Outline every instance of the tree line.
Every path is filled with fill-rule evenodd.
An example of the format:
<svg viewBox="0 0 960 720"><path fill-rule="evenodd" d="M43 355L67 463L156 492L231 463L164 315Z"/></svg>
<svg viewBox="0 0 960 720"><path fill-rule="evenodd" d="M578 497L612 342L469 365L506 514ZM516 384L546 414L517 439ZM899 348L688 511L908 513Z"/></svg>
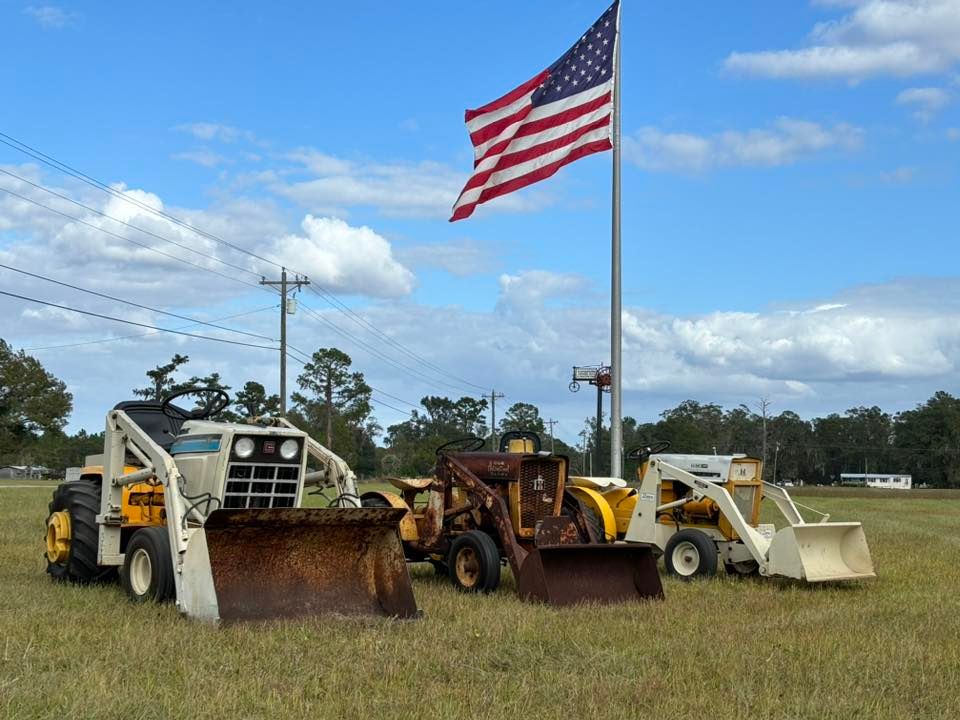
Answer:
<svg viewBox="0 0 960 720"><path fill-rule="evenodd" d="M745 453L765 459L765 478L814 484L833 484L843 472L908 473L916 483L940 487L960 487L960 400L941 390L912 410L891 414L874 405L806 420L788 409L773 415L768 400L724 410L720 405L687 400L662 412L657 422L641 423L628 415L622 420L626 450L669 439L672 453ZM383 428L374 416L373 391L347 354L336 348L321 348L314 352L299 374L288 418L343 457L360 476L424 475L432 471L437 447L454 439L475 436L493 445L486 398L425 396L406 420ZM85 455L102 452L102 432L63 432L74 402L64 383L46 370L38 360L0 340L0 464L41 465L54 469L81 464ZM596 418L586 418L577 447L550 436L537 406L519 401L506 410L496 429L498 435L511 430L531 430L542 437L544 447L569 456L574 474L609 474L609 429L601 423L600 448L596 444ZM134 397L155 401L189 386L233 390L218 373L186 376L190 356L175 354L170 361L146 371L146 385L131 390ZM225 422L279 413L279 396L268 393L260 382L248 379L233 394L233 403L216 418ZM627 477L635 473L635 462L626 461Z"/></svg>

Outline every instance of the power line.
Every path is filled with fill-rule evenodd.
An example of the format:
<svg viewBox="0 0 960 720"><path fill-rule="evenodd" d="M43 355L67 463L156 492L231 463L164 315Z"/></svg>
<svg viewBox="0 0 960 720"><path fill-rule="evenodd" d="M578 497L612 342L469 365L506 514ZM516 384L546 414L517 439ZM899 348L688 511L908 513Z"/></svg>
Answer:
<svg viewBox="0 0 960 720"><path fill-rule="evenodd" d="M213 234L195 227L170 214L152 207L115 189L104 183L78 170L7 134L0 132L0 143L29 156L44 164L109 194L123 201L136 206L150 213L164 218L196 234L214 241L232 249L277 267L281 267L280 263L273 261L227 241Z"/></svg>
<svg viewBox="0 0 960 720"><path fill-rule="evenodd" d="M443 369L409 349L404 345L388 335L357 313L331 293L311 287L312 291L354 322L370 331L411 358L454 380L485 392L487 387L473 383Z"/></svg>
<svg viewBox="0 0 960 720"><path fill-rule="evenodd" d="M141 333L123 336L117 336L73 343L45 346L23 348L23 352L34 352L55 349L60 349L99 344L123 340L140 338L160 334L160 331L153 331L145 333ZM257 313L276 308L278 306L268 306L216 319L211 322L218 322L237 318ZM199 323L191 323L173 329L181 330L196 326Z"/></svg>
<svg viewBox="0 0 960 720"><path fill-rule="evenodd" d="M236 270L246 273L258 278L260 274L243 267L223 260L215 256L201 251L125 221L107 214L90 206L44 186L31 181L7 170L0 168L0 172L17 179L39 190L64 200L99 216L178 247Z"/></svg>
<svg viewBox="0 0 960 720"><path fill-rule="evenodd" d="M420 379L428 385L435 386L439 384L463 392L463 388L441 380L432 378L384 354L364 341L350 334L311 308L301 301L301 305L311 316L327 325L341 336L353 341L369 353L402 370Z"/></svg>
<svg viewBox="0 0 960 720"><path fill-rule="evenodd" d="M67 283L58 280L0 263L0 267L12 271L31 277L99 297L171 317L189 321L193 324L208 326L217 329L272 342L276 342L276 340L267 336L227 327L213 323L155 308Z"/></svg>
<svg viewBox="0 0 960 720"><path fill-rule="evenodd" d="M4 192L48 211L108 235L143 248L149 251L221 277L239 283L261 290L260 286L216 271L185 259L170 254L148 245L100 227L74 216L43 204L9 189L0 187L0 192Z"/></svg>
<svg viewBox="0 0 960 720"><path fill-rule="evenodd" d="M94 312L71 307L5 291L0 289L0 295L40 304L68 311L112 321L163 332L199 339L241 346L278 351L275 347L261 345L190 333L109 316Z"/></svg>
<svg viewBox="0 0 960 720"><path fill-rule="evenodd" d="M0 143L29 156L44 164L156 216L161 217L199 236L204 237L244 254L280 268L282 264L236 245L214 234L191 225L168 213L153 207L123 193L69 165L7 134L0 132ZM485 391L486 387L474 383L447 371L411 350L382 331L370 322L355 312L330 292L310 287L312 291L354 322L363 326L381 339L414 360L433 370L466 386ZM5 170L3 172L28 184L104 217L232 268L255 275L252 271L230 263L113 217ZM249 286L253 285L160 251L86 222L6 189L0 189L42 208L165 256ZM463 390L451 384L444 382L447 387ZM337 330L343 335L350 337L345 331Z"/></svg>
<svg viewBox="0 0 960 720"><path fill-rule="evenodd" d="M291 351L289 357L304 366L309 362L312 362L307 353L295 347L288 345L288 350ZM420 405L416 404L385 391L372 386L367 383L372 391L385 396L416 409L420 409Z"/></svg>

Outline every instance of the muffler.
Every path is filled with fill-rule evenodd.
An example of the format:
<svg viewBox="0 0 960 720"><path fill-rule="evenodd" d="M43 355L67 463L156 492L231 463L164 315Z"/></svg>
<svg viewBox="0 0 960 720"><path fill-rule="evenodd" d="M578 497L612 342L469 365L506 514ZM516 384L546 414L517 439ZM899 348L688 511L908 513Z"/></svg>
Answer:
<svg viewBox="0 0 960 720"><path fill-rule="evenodd" d="M229 509L213 511L189 543L183 573L184 613L204 618L229 621L305 617L325 614L364 615L410 618L418 615L398 531L399 523L406 510L390 508L331 508L327 509Z"/></svg>
<svg viewBox="0 0 960 720"><path fill-rule="evenodd" d="M816 582L862 579L875 577L873 564L861 522L835 522L795 525L784 528L776 533L768 549L766 569L766 575L776 575Z"/></svg>
<svg viewBox="0 0 960 720"><path fill-rule="evenodd" d="M663 599L663 591L652 546L641 543L625 544L564 544L537 547L529 552L521 567L517 581L519 594L522 599L560 606L588 603L610 604L648 599Z"/></svg>

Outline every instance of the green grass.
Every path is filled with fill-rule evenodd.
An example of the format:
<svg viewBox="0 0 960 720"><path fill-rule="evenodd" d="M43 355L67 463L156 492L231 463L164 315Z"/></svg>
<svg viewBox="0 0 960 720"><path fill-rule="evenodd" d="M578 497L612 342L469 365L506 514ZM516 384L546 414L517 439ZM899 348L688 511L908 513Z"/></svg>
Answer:
<svg viewBox="0 0 960 720"><path fill-rule="evenodd" d="M48 491L32 488L0 491L0 718L29 718L372 718L603 718L607 720L690 718L955 718L960 689L960 502L954 499L822 497L803 499L841 519L862 519L880 578L874 581L843 586L809 587L787 582L726 578L689 584L665 580L666 602L558 610L518 602L509 576L498 594L482 597L459 594L427 568L414 568L414 589L425 617L416 621L322 619L216 628L187 621L172 607L129 604L118 586L80 587L49 583L40 556Z"/></svg>

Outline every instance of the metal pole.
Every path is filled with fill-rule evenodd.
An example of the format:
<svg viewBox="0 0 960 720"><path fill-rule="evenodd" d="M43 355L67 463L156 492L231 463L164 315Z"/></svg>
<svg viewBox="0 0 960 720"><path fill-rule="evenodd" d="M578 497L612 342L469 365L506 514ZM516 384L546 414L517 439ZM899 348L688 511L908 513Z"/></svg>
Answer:
<svg viewBox="0 0 960 720"><path fill-rule="evenodd" d="M501 393L497 393L494 388L491 391L491 428L492 448L493 452L498 450L496 428L496 399L506 397Z"/></svg>
<svg viewBox="0 0 960 720"><path fill-rule="evenodd" d="M287 394L286 389L286 355L287 295L287 276L286 269L282 267L281 280L281 317L280 340L280 413L281 417L286 415Z"/></svg>
<svg viewBox="0 0 960 720"><path fill-rule="evenodd" d="M602 434L602 410L603 386L599 381L597 384L597 403L596 416L595 439L595 447L594 451L596 470L598 473L602 473L601 440Z"/></svg>
<svg viewBox="0 0 960 720"><path fill-rule="evenodd" d="M620 98L621 94L620 71L620 7L618 4L617 30L615 42L614 66L613 121L612 139L613 149L612 206L612 262L611 285L611 462L610 475L614 477L622 477L622 364L621 319L622 310L621 287L621 145Z"/></svg>

